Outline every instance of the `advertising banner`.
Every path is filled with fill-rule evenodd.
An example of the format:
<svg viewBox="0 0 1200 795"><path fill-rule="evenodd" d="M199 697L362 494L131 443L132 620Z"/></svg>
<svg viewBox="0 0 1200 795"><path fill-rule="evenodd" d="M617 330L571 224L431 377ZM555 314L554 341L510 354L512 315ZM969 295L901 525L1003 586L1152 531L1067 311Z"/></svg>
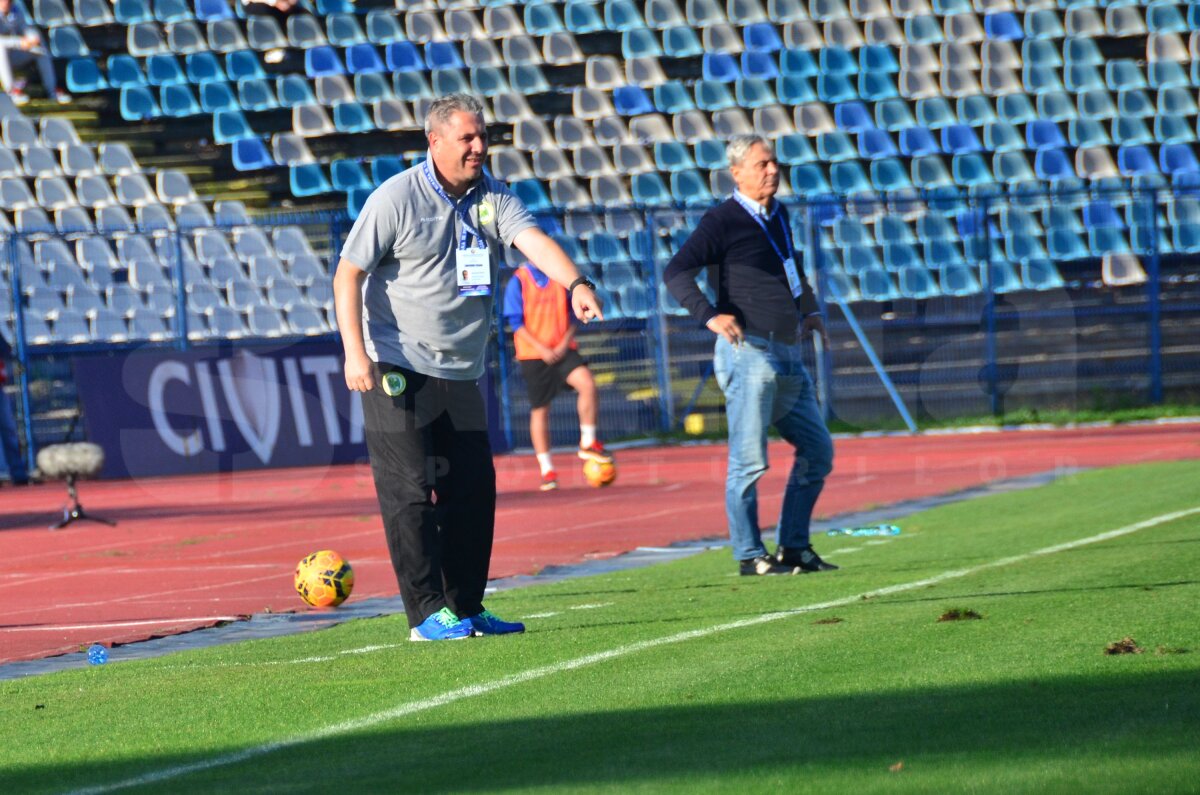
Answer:
<svg viewBox="0 0 1200 795"><path fill-rule="evenodd" d="M367 460L360 395L345 388L340 345L334 342L306 342L289 345L220 346L181 351L158 348L79 358L73 362L89 440L103 447L106 455L104 477L135 477L193 473L229 472L274 467L315 466ZM491 420L495 404L485 390ZM490 423L496 444L496 425Z"/></svg>

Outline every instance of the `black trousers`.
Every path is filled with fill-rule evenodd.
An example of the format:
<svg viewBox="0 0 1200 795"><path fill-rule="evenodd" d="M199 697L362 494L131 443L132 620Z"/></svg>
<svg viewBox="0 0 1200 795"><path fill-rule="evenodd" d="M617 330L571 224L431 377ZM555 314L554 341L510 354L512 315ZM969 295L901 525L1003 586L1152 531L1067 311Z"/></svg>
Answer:
<svg viewBox="0 0 1200 795"><path fill-rule="evenodd" d="M445 606L461 617L480 613L487 579L494 533L496 481L483 398L475 382L440 379L381 362L379 373L398 372L406 378L406 388L399 396L388 396L380 384L362 397L366 441L391 558L410 625L414 627Z"/></svg>

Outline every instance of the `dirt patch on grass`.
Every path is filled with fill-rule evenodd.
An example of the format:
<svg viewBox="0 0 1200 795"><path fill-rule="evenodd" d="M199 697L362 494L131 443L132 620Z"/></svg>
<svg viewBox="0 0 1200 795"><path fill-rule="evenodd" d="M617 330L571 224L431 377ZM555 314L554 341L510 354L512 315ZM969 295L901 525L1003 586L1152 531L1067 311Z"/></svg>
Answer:
<svg viewBox="0 0 1200 795"><path fill-rule="evenodd" d="M943 613L938 619L939 622L944 622L968 620L980 620L984 617L974 610L966 608L953 608Z"/></svg>
<svg viewBox="0 0 1200 795"><path fill-rule="evenodd" d="M1107 655L1136 654L1144 653L1144 649L1138 646L1132 638L1127 636L1121 640L1108 644L1103 652Z"/></svg>
<svg viewBox="0 0 1200 795"><path fill-rule="evenodd" d="M1155 650L1155 654L1160 656L1167 655L1176 655L1189 653L1189 649L1178 647L1169 647L1162 645L1158 645Z"/></svg>
<svg viewBox="0 0 1200 795"><path fill-rule="evenodd" d="M844 619L837 617L830 617L821 619L812 622L816 625L828 625L842 623Z"/></svg>

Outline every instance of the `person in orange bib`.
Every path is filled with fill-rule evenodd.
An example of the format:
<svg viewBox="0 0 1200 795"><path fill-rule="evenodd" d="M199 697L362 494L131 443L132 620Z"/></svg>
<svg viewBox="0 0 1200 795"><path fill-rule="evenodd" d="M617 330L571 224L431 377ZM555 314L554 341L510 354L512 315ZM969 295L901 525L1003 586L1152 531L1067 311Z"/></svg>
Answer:
<svg viewBox="0 0 1200 795"><path fill-rule="evenodd" d="M557 474L554 469L550 449L549 409L553 398L566 386L576 391L580 430L579 459L610 463L613 457L596 438L597 412L596 386L590 370L578 351L567 290L552 281L528 261L519 267L508 283L504 294L503 313L512 330L516 357L520 365L530 401L530 435L541 473L541 490L548 491L558 488Z"/></svg>

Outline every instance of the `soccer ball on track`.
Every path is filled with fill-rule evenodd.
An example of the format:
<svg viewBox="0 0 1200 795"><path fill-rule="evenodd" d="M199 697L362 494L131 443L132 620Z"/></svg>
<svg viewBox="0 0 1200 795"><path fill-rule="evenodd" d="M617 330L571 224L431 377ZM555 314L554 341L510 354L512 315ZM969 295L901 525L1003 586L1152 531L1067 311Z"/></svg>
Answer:
<svg viewBox="0 0 1200 795"><path fill-rule="evenodd" d="M333 550L322 550L313 553L302 559L297 566L294 578L294 585L297 592L306 603L315 607L333 607L339 605L351 594L354 583L354 573L349 563Z"/></svg>
<svg viewBox="0 0 1200 795"><path fill-rule="evenodd" d="M589 485L596 488L607 487L615 481L616 475L616 468L614 463L610 462L605 463L587 459L583 465L583 474L586 481Z"/></svg>

